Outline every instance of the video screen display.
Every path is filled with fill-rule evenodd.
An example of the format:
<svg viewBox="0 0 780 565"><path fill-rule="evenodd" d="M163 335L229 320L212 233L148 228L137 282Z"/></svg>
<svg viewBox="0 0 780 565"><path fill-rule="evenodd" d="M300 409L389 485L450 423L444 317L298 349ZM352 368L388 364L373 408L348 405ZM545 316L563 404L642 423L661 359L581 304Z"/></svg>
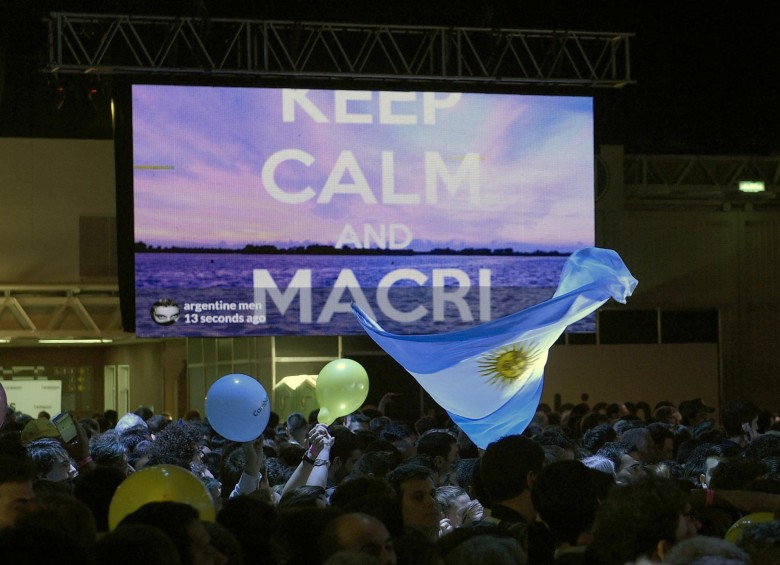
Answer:
<svg viewBox="0 0 780 565"><path fill-rule="evenodd" d="M420 92L151 85L131 86L136 335L140 337L293 335L344 335L364 333L350 310L353 301L391 332L412 334L450 332L509 314L552 297L565 257L579 247L594 245L594 172L593 101L591 97L442 92ZM592 318L574 331L594 331Z"/></svg>

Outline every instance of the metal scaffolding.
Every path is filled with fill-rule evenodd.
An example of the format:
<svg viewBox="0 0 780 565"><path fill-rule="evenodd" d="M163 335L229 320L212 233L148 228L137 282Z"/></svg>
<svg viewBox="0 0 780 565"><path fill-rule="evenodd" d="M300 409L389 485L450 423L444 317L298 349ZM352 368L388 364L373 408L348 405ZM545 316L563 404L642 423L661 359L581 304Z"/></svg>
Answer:
<svg viewBox="0 0 780 565"><path fill-rule="evenodd" d="M405 82L435 82L518 85L527 84L617 88L632 84L629 51L630 33L619 33L452 27L321 23L236 19L60 13L49 14L49 58L44 70L50 73L217 78L297 77L322 80L342 79Z"/></svg>

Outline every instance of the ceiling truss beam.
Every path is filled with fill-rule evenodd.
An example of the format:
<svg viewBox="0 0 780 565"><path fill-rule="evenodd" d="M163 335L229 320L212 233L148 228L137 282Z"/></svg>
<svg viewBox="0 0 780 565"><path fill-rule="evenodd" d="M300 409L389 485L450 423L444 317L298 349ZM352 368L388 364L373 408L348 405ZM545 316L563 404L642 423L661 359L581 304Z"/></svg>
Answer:
<svg viewBox="0 0 780 565"><path fill-rule="evenodd" d="M259 77L292 76L314 79L351 79L430 82L561 85L585 87L618 88L632 84L629 45L632 33L618 33L421 26L399 26L184 17L51 13L47 19L49 30L49 57L43 70L50 73L76 74L226 77Z"/></svg>

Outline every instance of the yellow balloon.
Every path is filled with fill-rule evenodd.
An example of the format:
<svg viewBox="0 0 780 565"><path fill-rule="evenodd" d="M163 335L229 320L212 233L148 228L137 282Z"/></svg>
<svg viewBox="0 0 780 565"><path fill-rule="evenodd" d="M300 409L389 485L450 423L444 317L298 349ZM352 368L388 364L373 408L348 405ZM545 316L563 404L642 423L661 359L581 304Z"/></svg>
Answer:
<svg viewBox="0 0 780 565"><path fill-rule="evenodd" d="M757 512L746 515L739 519L729 528L724 537L725 540L737 543L741 537L744 530L746 528L753 524L768 522L774 520L774 514L771 512Z"/></svg>
<svg viewBox="0 0 780 565"><path fill-rule="evenodd" d="M189 504L198 510L201 520L213 522L215 518L215 508L211 497L206 487L197 476L184 468L172 465L158 465L145 468L131 475L121 483L114 494L109 507L109 528L113 531L124 517L150 502L171 501Z"/></svg>
<svg viewBox="0 0 780 565"><path fill-rule="evenodd" d="M338 359L328 363L320 372L318 376L315 391L320 409L318 416L318 421L327 425L331 424L336 418L349 414L360 408L368 395L369 383L367 372L360 364L350 359Z"/></svg>

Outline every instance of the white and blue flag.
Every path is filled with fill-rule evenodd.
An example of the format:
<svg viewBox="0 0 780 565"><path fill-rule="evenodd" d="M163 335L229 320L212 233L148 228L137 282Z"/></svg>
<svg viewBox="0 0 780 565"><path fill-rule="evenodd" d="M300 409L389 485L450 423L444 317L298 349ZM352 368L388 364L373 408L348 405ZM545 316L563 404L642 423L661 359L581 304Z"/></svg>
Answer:
<svg viewBox="0 0 780 565"><path fill-rule="evenodd" d="M611 298L624 304L638 283L614 250L589 247L574 252L564 264L558 288L551 299L513 314L464 330L440 334L414 335L390 334L353 303L353 311L362 326L375 342L407 370L436 402L446 410L457 425L481 448L506 435L521 433L535 414L543 389L543 373L549 350L567 326L591 314Z"/></svg>

